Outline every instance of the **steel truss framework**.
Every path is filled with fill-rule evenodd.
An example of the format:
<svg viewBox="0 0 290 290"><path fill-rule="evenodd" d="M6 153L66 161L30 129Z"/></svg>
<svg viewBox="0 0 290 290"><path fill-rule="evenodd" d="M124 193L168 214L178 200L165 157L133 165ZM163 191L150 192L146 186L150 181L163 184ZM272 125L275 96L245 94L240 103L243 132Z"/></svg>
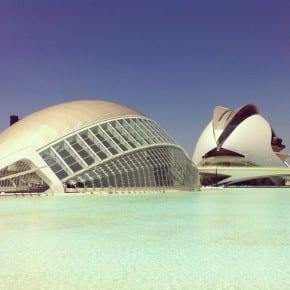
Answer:
<svg viewBox="0 0 290 290"><path fill-rule="evenodd" d="M157 123L145 117L127 117L105 121L101 123L95 124L72 134L53 144L39 151L41 156L57 176L63 183L65 187L89 187L96 188L119 187L183 187L189 189L193 188L197 179L197 170L192 164L182 148L159 127Z"/></svg>
<svg viewBox="0 0 290 290"><path fill-rule="evenodd" d="M1 191L8 192L42 192L48 189L49 187L44 181L37 173L38 168L34 168L29 161L25 160L20 160L10 165L5 167L0 170L0 185Z"/></svg>

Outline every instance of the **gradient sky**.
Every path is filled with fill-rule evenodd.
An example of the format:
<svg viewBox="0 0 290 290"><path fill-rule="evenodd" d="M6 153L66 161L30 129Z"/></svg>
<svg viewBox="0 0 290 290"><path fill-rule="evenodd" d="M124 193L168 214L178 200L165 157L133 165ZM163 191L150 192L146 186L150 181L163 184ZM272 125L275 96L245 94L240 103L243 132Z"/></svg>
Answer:
<svg viewBox="0 0 290 290"><path fill-rule="evenodd" d="M231 108L236 108L248 103L255 103L259 108L261 114L268 120L290 150L290 1L226 0L201 1L169 0L30 0L0 0L0 130L5 129L9 124L9 116L14 113L22 117L47 106L72 100L85 99L99 99L117 102L134 108L155 120L188 151L191 155L198 137L211 118L214 107L220 105Z"/></svg>

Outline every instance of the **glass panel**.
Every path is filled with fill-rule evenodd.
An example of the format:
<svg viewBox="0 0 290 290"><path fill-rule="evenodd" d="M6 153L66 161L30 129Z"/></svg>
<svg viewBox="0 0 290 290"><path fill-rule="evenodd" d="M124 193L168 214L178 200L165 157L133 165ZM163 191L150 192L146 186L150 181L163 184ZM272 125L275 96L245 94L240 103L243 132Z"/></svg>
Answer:
<svg viewBox="0 0 290 290"><path fill-rule="evenodd" d="M63 141L53 146L53 147L59 155L72 171L75 172L81 170L83 167L80 162L80 160L78 156L76 154L69 146L66 142L67 141Z"/></svg>
<svg viewBox="0 0 290 290"><path fill-rule="evenodd" d="M177 186L183 186L187 184L193 184L196 173L191 165L191 163L180 149L164 147L153 148L140 152L134 152L100 165L79 176L85 181L85 186L104 187L151 187L158 186L162 187Z"/></svg>
<svg viewBox="0 0 290 290"><path fill-rule="evenodd" d="M120 152L124 151L128 150L127 149L122 143L119 137L119 134L115 131L113 131L113 129L109 122L107 123L102 125L102 128L106 133L115 145L114 147Z"/></svg>
<svg viewBox="0 0 290 290"><path fill-rule="evenodd" d="M154 137L151 132L148 132L147 128L143 126L141 120L134 118L129 120L131 125L134 126L135 129L142 138L149 144L153 144L157 143Z"/></svg>
<svg viewBox="0 0 290 290"><path fill-rule="evenodd" d="M80 133L81 136L89 147L93 150L100 159L101 160L103 160L107 158L108 157L106 153L101 150L100 147L95 144L89 136L87 132L84 132Z"/></svg>
<svg viewBox="0 0 290 290"><path fill-rule="evenodd" d="M165 142L168 143L176 144L175 140L168 135L167 134L159 125L158 127L158 124L151 120L145 120L148 125L150 125L150 127L154 130L152 131L158 132L158 133Z"/></svg>
<svg viewBox="0 0 290 290"><path fill-rule="evenodd" d="M96 127L92 129L92 131L95 135L98 140L101 141L101 142L106 149L109 150L112 155L114 155L118 154L118 151L121 152L120 148L117 146L106 132L106 131L102 129L103 128L101 127L106 125L104 124L99 127Z"/></svg>
<svg viewBox="0 0 290 290"><path fill-rule="evenodd" d="M60 179L64 178L68 176L68 174L67 170L61 160L56 155L51 148L48 148L48 149L40 153L41 156L48 165L52 170Z"/></svg>
<svg viewBox="0 0 290 290"><path fill-rule="evenodd" d="M127 131L123 125L124 121L125 120L117 120L114 128L119 134L124 141L132 148L135 148L140 145L139 144L135 139L135 138L130 135L128 131Z"/></svg>
<svg viewBox="0 0 290 290"><path fill-rule="evenodd" d="M73 136L67 140L69 143L79 155L85 162L88 165L90 165L94 163L94 158L92 154L87 147L87 145L83 142L80 140L78 136Z"/></svg>
<svg viewBox="0 0 290 290"><path fill-rule="evenodd" d="M142 134L137 126L136 127L136 123L131 120L133 119L124 119L123 121L123 125L129 133L134 139L135 140L141 145L145 145L150 144L150 142L143 138L140 134ZM139 133L138 131L139 130Z"/></svg>

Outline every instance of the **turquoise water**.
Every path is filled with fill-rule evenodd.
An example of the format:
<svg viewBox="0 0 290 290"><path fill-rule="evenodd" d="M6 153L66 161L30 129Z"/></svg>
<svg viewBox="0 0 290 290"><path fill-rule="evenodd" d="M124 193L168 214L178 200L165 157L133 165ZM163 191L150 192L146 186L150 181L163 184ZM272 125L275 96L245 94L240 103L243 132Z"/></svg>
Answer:
<svg viewBox="0 0 290 290"><path fill-rule="evenodd" d="M1 197L0 205L0 289L171 289L290 289L290 189L224 189L190 193L134 195L114 195L98 196L94 195L49 197Z"/></svg>

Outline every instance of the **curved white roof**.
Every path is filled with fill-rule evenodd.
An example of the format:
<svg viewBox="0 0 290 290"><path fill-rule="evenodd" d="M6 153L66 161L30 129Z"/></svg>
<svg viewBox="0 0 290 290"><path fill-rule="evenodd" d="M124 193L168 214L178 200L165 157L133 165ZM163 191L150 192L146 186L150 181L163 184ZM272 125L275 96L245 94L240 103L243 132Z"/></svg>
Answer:
<svg viewBox="0 0 290 290"><path fill-rule="evenodd" d="M251 103L240 108L233 110L218 106L214 109L213 119L204 130L198 140L193 156L193 162L198 165L202 165L204 155L214 149L218 150L219 147L236 153L244 156L246 160L255 164L258 166L273 167L281 167L286 165L283 162L284 156L273 151L271 142L273 132L269 123L260 115L256 106Z"/></svg>
<svg viewBox="0 0 290 290"><path fill-rule="evenodd" d="M100 121L112 118L126 116L144 116L144 115L128 107L116 103L94 100L81 100L79 101L73 101L49 107L46 108L31 114L9 127L0 134L0 159L26 148L32 148L36 150L52 142L81 128Z"/></svg>
<svg viewBox="0 0 290 290"><path fill-rule="evenodd" d="M240 123L247 118L253 115L259 114L257 106L253 104L248 104L235 110L233 110L223 107L219 106L215 107L213 114L213 128L215 137L218 144L222 143L231 133L234 128Z"/></svg>
<svg viewBox="0 0 290 290"><path fill-rule="evenodd" d="M250 116L255 114L259 114L259 112L257 106L253 104L247 104L237 109L233 110L221 106L217 106L214 108L213 117L213 126L214 130L219 129L225 129L226 127L233 119L235 117L239 114L242 116L239 118L240 122L244 119Z"/></svg>

